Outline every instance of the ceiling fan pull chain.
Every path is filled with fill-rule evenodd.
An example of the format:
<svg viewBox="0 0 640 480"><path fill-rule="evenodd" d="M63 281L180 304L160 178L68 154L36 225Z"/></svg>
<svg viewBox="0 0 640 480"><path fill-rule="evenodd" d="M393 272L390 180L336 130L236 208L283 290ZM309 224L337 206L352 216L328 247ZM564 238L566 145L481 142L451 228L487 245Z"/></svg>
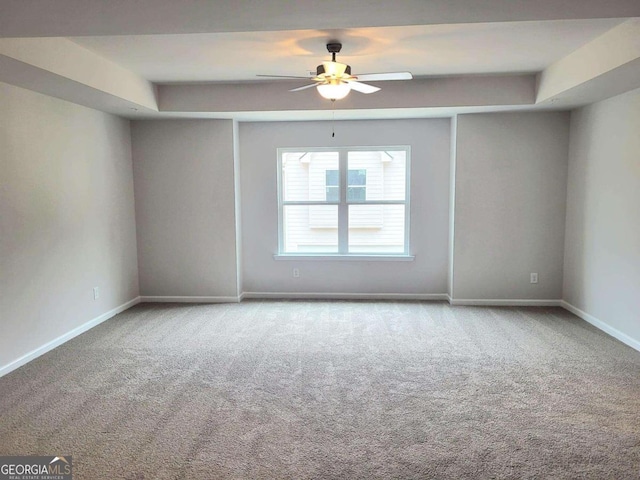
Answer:
<svg viewBox="0 0 640 480"><path fill-rule="evenodd" d="M333 99L331 100L332 104L332 138L336 137L335 136L335 99Z"/></svg>

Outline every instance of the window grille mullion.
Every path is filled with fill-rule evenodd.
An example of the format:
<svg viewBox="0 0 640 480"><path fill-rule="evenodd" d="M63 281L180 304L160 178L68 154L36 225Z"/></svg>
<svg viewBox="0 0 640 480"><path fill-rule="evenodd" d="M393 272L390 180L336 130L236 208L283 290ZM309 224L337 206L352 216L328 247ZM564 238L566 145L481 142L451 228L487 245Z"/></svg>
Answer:
<svg viewBox="0 0 640 480"><path fill-rule="evenodd" d="M347 173L347 158L348 152L344 149L340 149L339 152L340 201L338 208L338 247L339 253L344 254L348 253L348 216L347 193L348 174Z"/></svg>

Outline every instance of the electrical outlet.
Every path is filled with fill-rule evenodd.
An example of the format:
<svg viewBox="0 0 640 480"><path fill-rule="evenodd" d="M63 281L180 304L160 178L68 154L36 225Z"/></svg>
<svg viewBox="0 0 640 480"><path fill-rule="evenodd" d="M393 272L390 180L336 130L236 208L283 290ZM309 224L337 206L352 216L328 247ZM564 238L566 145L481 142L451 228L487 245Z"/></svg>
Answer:
<svg viewBox="0 0 640 480"><path fill-rule="evenodd" d="M99 287L94 287L93 290L94 300L97 300L99 297Z"/></svg>
<svg viewBox="0 0 640 480"><path fill-rule="evenodd" d="M300 276L300 272L298 268L293 268L293 277L295 278L299 278Z"/></svg>
<svg viewBox="0 0 640 480"><path fill-rule="evenodd" d="M538 282L538 273L531 273L530 276L530 283L533 284L537 284Z"/></svg>

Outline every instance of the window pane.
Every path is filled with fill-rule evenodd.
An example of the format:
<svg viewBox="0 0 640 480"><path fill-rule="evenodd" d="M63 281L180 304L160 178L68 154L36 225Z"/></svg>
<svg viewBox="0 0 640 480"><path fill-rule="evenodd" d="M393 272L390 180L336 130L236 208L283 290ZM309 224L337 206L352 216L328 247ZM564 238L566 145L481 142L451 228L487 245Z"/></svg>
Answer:
<svg viewBox="0 0 640 480"><path fill-rule="evenodd" d="M326 201L331 202L339 202L339 187L327 186L326 189Z"/></svg>
<svg viewBox="0 0 640 480"><path fill-rule="evenodd" d="M405 200L406 192L406 151L390 151L379 150L375 151L353 151L348 153L349 185L366 185L365 199L348 197L348 200L368 201L385 200Z"/></svg>
<svg viewBox="0 0 640 480"><path fill-rule="evenodd" d="M337 170L326 170L325 173L326 182L326 186L339 186L339 171Z"/></svg>
<svg viewBox="0 0 640 480"><path fill-rule="evenodd" d="M282 170L281 175L284 201L327 201L326 180L328 175L327 171L333 171L338 172L339 164L339 152L283 152L282 157ZM339 184L335 182L336 188Z"/></svg>
<svg viewBox="0 0 640 480"><path fill-rule="evenodd" d="M348 186L362 185L366 185L366 169L362 169L354 170L350 169L348 172Z"/></svg>
<svg viewBox="0 0 640 480"><path fill-rule="evenodd" d="M366 187L357 187L349 186L347 190L347 194L348 200L353 201L366 201Z"/></svg>
<svg viewBox="0 0 640 480"><path fill-rule="evenodd" d="M284 240L283 248L285 253L338 253L338 205L285 205L283 209L283 226Z"/></svg>
<svg viewBox="0 0 640 480"><path fill-rule="evenodd" d="M349 205L349 212L348 253L403 253L405 242L405 205L378 205L372 204L370 205Z"/></svg>

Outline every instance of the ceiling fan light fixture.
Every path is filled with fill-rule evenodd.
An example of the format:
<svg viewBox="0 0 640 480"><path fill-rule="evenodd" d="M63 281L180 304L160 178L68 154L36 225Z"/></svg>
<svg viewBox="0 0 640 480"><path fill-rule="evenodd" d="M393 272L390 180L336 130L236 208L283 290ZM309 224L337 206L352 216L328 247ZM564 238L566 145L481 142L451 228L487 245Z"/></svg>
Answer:
<svg viewBox="0 0 640 480"><path fill-rule="evenodd" d="M317 90L322 97L326 99L333 100L339 100L345 98L349 93L351 89L350 85L346 83L336 82L330 83L317 85Z"/></svg>

